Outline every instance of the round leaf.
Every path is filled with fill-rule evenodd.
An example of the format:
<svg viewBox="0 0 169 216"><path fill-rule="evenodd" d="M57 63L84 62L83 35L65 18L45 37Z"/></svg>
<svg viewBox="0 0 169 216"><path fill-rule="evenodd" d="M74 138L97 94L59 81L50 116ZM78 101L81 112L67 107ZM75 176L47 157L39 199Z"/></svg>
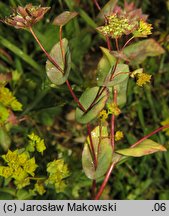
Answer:
<svg viewBox="0 0 169 216"><path fill-rule="evenodd" d="M80 123L85 124L96 118L102 109L103 109L108 98L108 89L105 89L100 96L96 99L99 89L99 87L94 87L86 90L82 95L79 100L80 102L87 111L85 112L84 112L79 108L76 109L76 120ZM92 105L93 101L95 103ZM90 110L89 108L90 106Z"/></svg>
<svg viewBox="0 0 169 216"><path fill-rule="evenodd" d="M119 84L122 83L124 84L125 80L126 82L128 81L129 73L129 69L128 65L124 64L118 64L115 71L113 76L112 81L109 81L104 85L109 86L114 86ZM111 75L107 76L107 77L108 81L109 79Z"/></svg>
<svg viewBox="0 0 169 216"><path fill-rule="evenodd" d="M124 49L124 53L131 62L129 63L132 65L137 65L142 63L147 57L152 56L157 56L163 54L165 52L163 48L161 47L159 43L158 43L153 39L147 39L140 41L128 46Z"/></svg>
<svg viewBox="0 0 169 216"><path fill-rule="evenodd" d="M103 47L101 47L102 53L103 51L103 56L99 62L97 68L96 74L97 78L96 77L97 81L97 85L99 86L103 86L105 81L106 76L110 73L111 73L113 67L115 63L115 58L110 54L109 50Z"/></svg>
<svg viewBox="0 0 169 216"><path fill-rule="evenodd" d="M9 148L11 144L11 139L7 132L5 128L1 127L0 128L0 146L4 149L2 150L7 151Z"/></svg>
<svg viewBox="0 0 169 216"><path fill-rule="evenodd" d="M160 151L166 151L166 148L162 145L155 142L149 139L146 139L146 140L142 142L136 146L132 148L129 148L118 150L115 152L118 153L122 155L128 156L139 157L146 155L147 155Z"/></svg>
<svg viewBox="0 0 169 216"><path fill-rule="evenodd" d="M51 82L55 84L56 85L60 85L64 83L67 79L68 78L71 67L71 57L68 45L68 42L66 38L62 39L62 43L63 51L64 56L62 58L62 53L59 41L52 49L50 53L51 57L56 61L59 66L63 71L65 73L62 73L48 60L47 59L46 66L47 75ZM64 61L63 59L64 57Z"/></svg>
<svg viewBox="0 0 169 216"><path fill-rule="evenodd" d="M83 150L82 157L82 161L83 169L87 177L91 179L97 179L101 177L105 174L109 167L111 162L112 162L112 155L113 153L111 143L109 138L107 138L108 134L107 132L107 128L105 127L100 128L99 126L93 130L91 134L94 148L95 154L97 158L97 168L95 169L93 161L93 157L92 157L90 149L91 149L91 145L88 136ZM101 131L101 135L100 133Z"/></svg>
<svg viewBox="0 0 169 216"><path fill-rule="evenodd" d="M54 19L53 24L60 26L62 26L66 24L72 19L77 16L78 13L76 12L65 11L59 15Z"/></svg>

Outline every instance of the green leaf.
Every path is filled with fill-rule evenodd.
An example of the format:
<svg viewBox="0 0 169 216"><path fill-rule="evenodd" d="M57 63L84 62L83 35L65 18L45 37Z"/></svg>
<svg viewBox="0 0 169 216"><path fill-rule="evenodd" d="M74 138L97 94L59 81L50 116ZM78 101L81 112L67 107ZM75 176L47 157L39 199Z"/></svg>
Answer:
<svg viewBox="0 0 169 216"><path fill-rule="evenodd" d="M82 105L82 106L88 111L84 112L79 108L77 106L76 111L76 120L80 123L85 124L96 118L100 112L104 107L109 95L108 93L108 89L105 89L100 96L96 99L96 97L99 91L99 87L94 87L86 90L82 95L79 100ZM92 104L93 102L93 106ZM90 106L90 110L89 108Z"/></svg>
<svg viewBox="0 0 169 216"><path fill-rule="evenodd" d="M106 81L108 82L104 85L109 86L115 86L120 84L123 83L123 86L125 82L128 82L129 74L129 69L128 65L124 64L117 64L117 66L113 76L112 81ZM107 76L107 80L111 79L110 78L111 74Z"/></svg>
<svg viewBox="0 0 169 216"><path fill-rule="evenodd" d="M4 188L0 188L0 193L6 193L12 196L15 196L16 192L16 189L7 187L2 187Z"/></svg>
<svg viewBox="0 0 169 216"><path fill-rule="evenodd" d="M32 58L21 50L16 46L10 42L6 39L1 36L0 37L0 42L3 46L7 48L22 59L23 60L33 67L35 69L40 72L44 71L43 70L39 64L35 62Z"/></svg>
<svg viewBox="0 0 169 216"><path fill-rule="evenodd" d="M101 128L98 126L91 132L93 144L95 153L97 157L97 168L95 169L93 161L93 158L90 151L91 147L89 139L89 137L87 137L87 140L84 147L82 155L82 161L83 169L87 177L91 179L97 179L101 177L105 174L109 167L111 162L112 162L112 148L110 140L108 137L107 127L103 127Z"/></svg>
<svg viewBox="0 0 169 216"><path fill-rule="evenodd" d="M114 77L112 81L106 83L106 86L114 86L115 89L116 87L117 93L117 105L121 107L125 105L127 98L127 88L129 77L129 69L128 65L124 64L118 64L114 74Z"/></svg>
<svg viewBox="0 0 169 216"><path fill-rule="evenodd" d="M10 137L7 132L5 128L1 127L0 128L0 146L4 149L2 150L7 151L9 148L11 144L11 140Z"/></svg>
<svg viewBox="0 0 169 216"><path fill-rule="evenodd" d="M27 200L32 199L33 195L34 194L30 192L32 191L28 192L28 191L24 189L20 189L19 191L18 189L16 196L18 200Z"/></svg>
<svg viewBox="0 0 169 216"><path fill-rule="evenodd" d="M158 43L153 39L147 39L131 44L133 45L128 46L124 49L124 53L131 62L129 63L132 65L137 65L142 63L147 57L151 56L151 57L160 55L164 53L165 52L163 48L161 47L159 43Z"/></svg>
<svg viewBox="0 0 169 216"><path fill-rule="evenodd" d="M80 9L78 9L78 11L80 15L84 20L87 24L88 25L95 29L97 26L97 25L93 20L93 19L89 17L89 16L84 10Z"/></svg>
<svg viewBox="0 0 169 216"><path fill-rule="evenodd" d="M116 6L117 0L111 0L109 1L108 1L104 7L103 7L98 15L98 18L104 20L105 19L105 15L111 15L114 8Z"/></svg>
<svg viewBox="0 0 169 216"><path fill-rule="evenodd" d="M65 11L59 15L54 19L53 24L55 25L62 26L66 24L72 19L77 16L78 13L76 12Z"/></svg>
<svg viewBox="0 0 169 216"><path fill-rule="evenodd" d="M124 81L119 84L115 86L117 91L117 105L121 107L124 106L127 100L127 88L129 76L128 78L124 80Z"/></svg>
<svg viewBox="0 0 169 216"><path fill-rule="evenodd" d="M147 155L160 151L167 151L165 147L164 146L153 141L149 139L146 139L146 140L142 142L136 146L132 148L129 148L118 150L115 152L118 153L122 155L128 156L139 157L146 155Z"/></svg>
<svg viewBox="0 0 169 216"><path fill-rule="evenodd" d="M68 42L66 38L63 38L61 44L62 42L63 52L63 58L62 57L62 53L60 43L59 41L52 49L50 53L50 56L56 61L59 66L64 72L65 73L61 73L49 60L47 60L46 65L47 76L49 77L50 81L56 85L60 85L64 83L67 79L69 75L71 67L71 57L69 49ZM64 58L64 60L62 59ZM65 60L65 64L64 62Z"/></svg>
<svg viewBox="0 0 169 216"><path fill-rule="evenodd" d="M109 50L103 47L100 47L103 53L103 56L99 62L99 64L98 64L96 73L97 79L96 77L97 81L97 85L100 86L104 85L104 83L106 76L110 73L111 73L113 67L115 63L115 57L112 57L114 56L110 54Z"/></svg>

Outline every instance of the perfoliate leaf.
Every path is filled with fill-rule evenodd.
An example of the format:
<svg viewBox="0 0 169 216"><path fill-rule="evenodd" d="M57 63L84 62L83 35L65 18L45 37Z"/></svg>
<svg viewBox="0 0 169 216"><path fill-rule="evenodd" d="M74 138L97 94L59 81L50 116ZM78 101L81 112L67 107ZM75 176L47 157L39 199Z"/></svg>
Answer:
<svg viewBox="0 0 169 216"><path fill-rule="evenodd" d="M111 0L109 1L108 1L104 7L103 7L98 15L98 18L103 20L105 17L105 15L111 15L114 8L116 6L117 0Z"/></svg>
<svg viewBox="0 0 169 216"><path fill-rule="evenodd" d="M98 86L102 86L105 85L105 81L106 77L109 73L111 73L112 70L115 63L115 57L112 57L114 56L110 54L109 50L103 47L100 47L103 53L103 56L99 62L97 69L96 75L97 77L97 84Z"/></svg>
<svg viewBox="0 0 169 216"><path fill-rule="evenodd" d="M80 102L86 110L86 112L84 112L79 108L76 109L76 120L80 123L85 124L96 118L100 112L104 107L109 95L108 90L109 89L106 89L102 92L100 96L98 95L99 89L99 87L94 87L86 90L82 95L79 100Z"/></svg>
<svg viewBox="0 0 169 216"><path fill-rule="evenodd" d="M152 56L157 56L163 54L165 52L163 48L153 39L147 39L145 40L144 40L134 43L133 44L128 46L124 49L124 53L130 61L130 64L133 65L137 65L142 63L147 57Z"/></svg>
<svg viewBox="0 0 169 216"><path fill-rule="evenodd" d="M71 67L71 57L69 49L68 42L66 38L64 38L61 43L59 41L52 49L50 53L51 57L56 61L59 66L63 71L63 73L62 73L48 60L47 59L46 66L47 75L51 82L55 84L56 85L60 85L64 83L67 79L68 78ZM63 50L63 57L62 54L61 45L62 44Z"/></svg>
<svg viewBox="0 0 169 216"><path fill-rule="evenodd" d="M115 86L121 84L122 82L124 86L124 82L128 82L129 74L129 69L128 65L124 64L117 64L117 65L116 69L112 78L112 81L108 81L104 84L107 86ZM111 74L107 76L107 80L109 80L111 75Z"/></svg>
<svg viewBox="0 0 169 216"><path fill-rule="evenodd" d="M106 172L109 167L111 162L112 162L112 148L110 140L108 137L107 127L100 127L98 126L91 132L93 145L94 146L94 150L97 160L97 167L94 166L93 157L91 154L91 144L88 136L84 147L82 155L82 161L83 169L87 177L91 179L97 179L103 176Z"/></svg>
<svg viewBox="0 0 169 216"><path fill-rule="evenodd" d="M114 74L114 79L113 77L112 81L107 82L107 85L110 86L114 86L115 89L116 87L117 93L117 105L121 107L125 105L127 98L127 88L129 76L129 69L128 65L124 64L118 64ZM114 90L112 87L112 91Z"/></svg>
<svg viewBox="0 0 169 216"><path fill-rule="evenodd" d="M77 16L78 13L76 12L65 11L59 15L54 19L53 24L55 25L62 26L66 24L72 19Z"/></svg>
<svg viewBox="0 0 169 216"><path fill-rule="evenodd" d="M6 151L8 150L11 144L11 139L6 130L1 125L0 130L0 145L3 150Z"/></svg>
<svg viewBox="0 0 169 216"><path fill-rule="evenodd" d="M128 148L119 150L116 151L116 153L127 156L140 157L146 155L147 155L160 151L167 151L165 147L164 146L153 141L149 139L146 139L146 140L142 142L136 146L132 148Z"/></svg>

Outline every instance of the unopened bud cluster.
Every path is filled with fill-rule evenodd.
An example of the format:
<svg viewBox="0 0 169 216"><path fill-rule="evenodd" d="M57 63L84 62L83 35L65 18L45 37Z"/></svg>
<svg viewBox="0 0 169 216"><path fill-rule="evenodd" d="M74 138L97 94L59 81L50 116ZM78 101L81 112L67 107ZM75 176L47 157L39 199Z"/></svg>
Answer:
<svg viewBox="0 0 169 216"><path fill-rule="evenodd" d="M18 6L12 15L4 19L3 22L7 24L15 27L16 28L28 28L32 27L32 26L43 18L45 14L50 8L50 7L33 6L32 4L28 4L24 7Z"/></svg>

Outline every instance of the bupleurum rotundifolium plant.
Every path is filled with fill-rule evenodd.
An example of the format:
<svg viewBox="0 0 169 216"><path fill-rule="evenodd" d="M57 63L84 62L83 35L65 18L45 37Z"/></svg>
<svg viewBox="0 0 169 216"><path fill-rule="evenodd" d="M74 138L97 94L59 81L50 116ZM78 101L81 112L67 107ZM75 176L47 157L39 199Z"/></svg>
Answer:
<svg viewBox="0 0 169 216"><path fill-rule="evenodd" d="M71 68L71 52L69 46L69 42L66 38L62 38L62 29L67 23L77 15L77 13L66 11L61 14L55 19L54 23L59 26L59 41L52 49L49 54L36 35L33 26L44 17L45 13L51 8L47 7L35 6L29 4L24 7L19 6L10 17L4 19L3 22L16 28L29 30L47 57L46 70L47 75L53 86L58 86L66 83L67 86L77 106L76 111L76 118L77 122L86 125L88 134L82 154L82 161L83 169L87 177L92 180L92 198L99 199L110 177L112 170L120 163L130 157L139 157L161 151L166 151L166 147L148 138L158 132L169 127L168 121L163 121L162 126L126 148L119 150L115 143L121 141L125 135L122 130L116 130L116 121L125 108L128 82L130 78L136 80L136 84L141 88L151 83L151 75L142 68L136 67L143 62L146 57L151 56L160 55L165 51L161 48L154 39L145 39L138 42L138 39L147 37L152 34L152 25L147 22L147 15L143 14L141 9L136 9L133 3L129 4L125 2L124 9L116 5L108 14L105 8L101 9L97 1L93 2L103 16L104 25L95 28L104 38L107 43L107 48L101 47L103 55L98 64L96 72L96 86L87 88L78 100L75 94L68 79ZM2 156L6 165L0 167L0 175L4 177L12 179L18 188L22 188L30 184L30 180L36 180L32 193L38 192L41 195L46 192L45 185L54 185L57 192L63 191L66 186L64 179L70 175L67 166L62 159L55 160L47 164L48 178L43 178L35 177L35 172L38 166L33 155L35 150L42 154L46 147L43 140L33 133L28 135L29 141L28 145L24 148L13 151L8 150L7 154ZM11 108L21 110L21 105L14 98L12 104L10 103ZM99 189L97 187L97 180L104 179ZM4 86L2 95L7 92L10 100L11 95ZM158 52L151 53L151 49L158 46ZM2 101L0 109L4 109L6 105ZM7 113L1 117L2 121L7 117ZM116 48L112 50L112 42L114 42ZM4 99L0 95L0 101ZM18 177L18 171L22 174ZM111 4L110 0L107 4ZM132 67L134 70L130 71Z"/></svg>

